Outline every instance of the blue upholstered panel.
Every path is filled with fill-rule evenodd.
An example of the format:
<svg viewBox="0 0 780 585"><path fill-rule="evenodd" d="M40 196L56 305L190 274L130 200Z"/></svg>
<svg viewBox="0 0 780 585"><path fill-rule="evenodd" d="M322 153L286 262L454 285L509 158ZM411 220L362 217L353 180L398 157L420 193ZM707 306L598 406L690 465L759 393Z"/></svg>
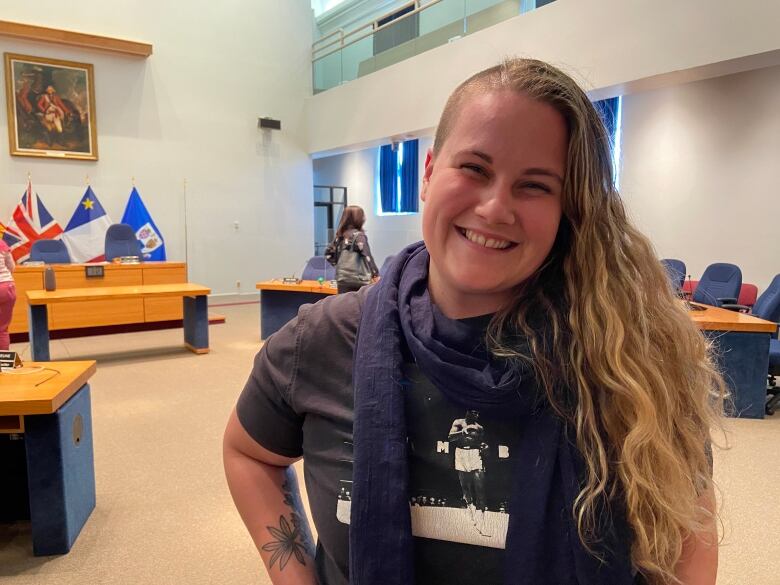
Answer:
<svg viewBox="0 0 780 585"><path fill-rule="evenodd" d="M770 335L766 333L756 333L705 331L706 336L715 342L718 364L731 391L734 408L732 415L745 418L763 418L766 398L766 384L769 356Z"/></svg>
<svg viewBox="0 0 780 585"><path fill-rule="evenodd" d="M186 344L195 349L209 349L208 312L208 300L206 295L200 295L195 297L183 297L183 317L184 339Z"/></svg>
<svg viewBox="0 0 780 585"><path fill-rule="evenodd" d="M90 391L88 384L84 386L52 415L25 416L25 434L34 554L38 556L68 553L95 506L95 486ZM74 426L81 429L80 433L74 434Z"/></svg>
<svg viewBox="0 0 780 585"><path fill-rule="evenodd" d="M35 361L50 361L49 337L48 322L48 313L46 305L28 305L28 320L31 358Z"/></svg>
<svg viewBox="0 0 780 585"><path fill-rule="evenodd" d="M330 295L315 293L306 293L290 291L282 291L262 290L260 294L261 300L261 314L260 318L261 334L261 340L266 339L289 321L296 317L299 309L304 304L314 303Z"/></svg>

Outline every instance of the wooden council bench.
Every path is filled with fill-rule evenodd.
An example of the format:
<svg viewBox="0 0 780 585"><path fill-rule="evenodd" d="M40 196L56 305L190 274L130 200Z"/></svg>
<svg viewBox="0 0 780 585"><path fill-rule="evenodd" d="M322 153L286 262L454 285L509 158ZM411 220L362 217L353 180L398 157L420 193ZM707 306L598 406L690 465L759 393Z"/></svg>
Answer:
<svg viewBox="0 0 780 585"><path fill-rule="evenodd" d="M59 289L53 291L37 290L27 291L30 347L32 359L36 361L50 361L49 340L48 305L84 301L114 301L118 299L140 299L178 297L183 298L183 325L185 346L196 354L209 353L207 295L211 292L210 288L195 283L175 283L171 284L150 284L146 285Z"/></svg>
<svg viewBox="0 0 780 585"><path fill-rule="evenodd" d="M30 517L33 551L36 556L64 554L69 551L96 504L90 386L87 382L97 369L95 361L48 362L27 362L23 368L5 369L0 374L0 433L24 434L26 474L4 475L3 483L12 482L17 489L26 484L26 497L24 502L13 502L15 518Z"/></svg>

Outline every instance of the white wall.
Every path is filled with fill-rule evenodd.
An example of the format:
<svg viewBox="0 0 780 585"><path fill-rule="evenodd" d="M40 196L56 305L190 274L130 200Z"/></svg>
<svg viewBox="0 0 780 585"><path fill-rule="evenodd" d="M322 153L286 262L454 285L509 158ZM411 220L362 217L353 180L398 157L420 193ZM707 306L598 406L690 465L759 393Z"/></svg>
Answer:
<svg viewBox="0 0 780 585"><path fill-rule="evenodd" d="M780 2L746 0L736 3L730 0L662 0L634 2L623 0L558 0L550 4L309 98L306 107L309 129L309 153L337 153L352 148L375 146L388 137L416 133L431 134L448 94L461 80L509 55L531 56L552 62L575 74L598 99L780 63L780 35L776 29L780 18Z"/></svg>
<svg viewBox="0 0 780 585"><path fill-rule="evenodd" d="M18 41L0 37L0 52L12 52L93 63L95 68L99 162L89 162L11 157L3 145L0 152L0 221L6 221L23 192L28 171L33 174L33 184L50 211L64 227L84 191L85 175L89 175L95 192L113 220L120 221L134 175L141 194L165 238L169 259L182 260L188 255L190 280L211 286L214 292L236 292L236 280L241 280L241 291L254 292L254 282L288 272L310 256L312 235L312 172L305 142L306 130L303 120L304 97L311 95L311 46L312 12L308 0L258 0L215 3L199 0L185 4L148 0L84 1L74 4L48 0L31 3L1 0L2 19L144 41L154 44L154 54L146 60L59 46ZM283 131L264 134L256 128L257 117L265 115L281 119ZM187 225L189 245L185 255L183 179L188 179ZM0 105L0 141L7 135L4 93Z"/></svg>
<svg viewBox="0 0 780 585"><path fill-rule="evenodd" d="M396 253L405 246L422 239L421 222L421 213L400 215L378 215L376 186L377 176L377 148L371 148L345 154L322 158L314 160L314 171L315 183L319 185L347 186L349 205L360 205L366 213L366 228L370 245L379 267L387 256ZM432 144L432 137L424 137L419 140L419 180L421 185L426 153ZM424 206L420 201L420 213Z"/></svg>
<svg viewBox="0 0 780 585"><path fill-rule="evenodd" d="M762 291L780 270L780 240L777 235L780 209L780 67L773 67L629 96L623 100L623 159L621 188L630 212L639 225L652 239L660 256L683 259L695 280L711 262L732 262L742 267L744 282L755 283Z"/></svg>

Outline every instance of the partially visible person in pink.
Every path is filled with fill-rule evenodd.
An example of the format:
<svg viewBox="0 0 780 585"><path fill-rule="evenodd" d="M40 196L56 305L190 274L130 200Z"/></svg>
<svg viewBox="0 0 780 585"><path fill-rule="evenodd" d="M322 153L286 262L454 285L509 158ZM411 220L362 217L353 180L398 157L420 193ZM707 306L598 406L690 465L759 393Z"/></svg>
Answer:
<svg viewBox="0 0 780 585"><path fill-rule="evenodd" d="M10 339L8 330L12 315L13 309L16 299L16 291L13 276L15 265L14 259L8 246L4 241L0 239L0 350L9 350Z"/></svg>

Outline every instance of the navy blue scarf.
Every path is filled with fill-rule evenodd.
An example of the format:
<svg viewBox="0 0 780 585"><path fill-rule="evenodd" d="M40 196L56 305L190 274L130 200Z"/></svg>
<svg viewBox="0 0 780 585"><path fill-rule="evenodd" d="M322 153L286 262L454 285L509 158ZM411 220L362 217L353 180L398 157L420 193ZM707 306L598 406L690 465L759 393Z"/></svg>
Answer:
<svg viewBox="0 0 780 585"><path fill-rule="evenodd" d="M604 506L600 515L599 541L594 545L600 559L588 552L581 543L572 516L573 503L579 491L584 462L568 436L566 424L537 396L537 386L531 373L508 370L474 354L474 332L463 323L447 319L433 308L427 289L429 255L422 242L405 248L393 261L383 279L365 296L354 359L354 457L350 536L350 584L355 585L414 585L413 541L408 496L407 437L402 369L402 346L406 343L422 373L451 401L465 409L475 409L489 414L515 417L521 433L510 501L510 514L505 557L505 585L627 585L633 582L630 558L630 532L618 506Z"/></svg>

